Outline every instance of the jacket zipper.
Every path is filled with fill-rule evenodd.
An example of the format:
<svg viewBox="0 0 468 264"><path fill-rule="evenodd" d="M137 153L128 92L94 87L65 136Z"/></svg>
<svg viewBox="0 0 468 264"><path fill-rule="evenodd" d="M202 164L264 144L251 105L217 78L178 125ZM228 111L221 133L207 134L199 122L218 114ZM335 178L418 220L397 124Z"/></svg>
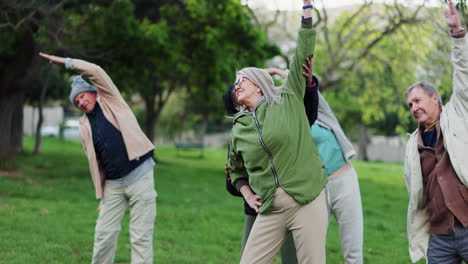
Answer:
<svg viewBox="0 0 468 264"><path fill-rule="evenodd" d="M269 157L270 162L270 166L272 170L274 176L275 184L277 188L280 187L279 182L278 176L276 170L274 166L273 160L273 156L272 154L266 145L263 139L262 134L262 130L258 122L258 120L254 110L252 113L253 117L254 120L258 130L259 139L262 146Z"/></svg>

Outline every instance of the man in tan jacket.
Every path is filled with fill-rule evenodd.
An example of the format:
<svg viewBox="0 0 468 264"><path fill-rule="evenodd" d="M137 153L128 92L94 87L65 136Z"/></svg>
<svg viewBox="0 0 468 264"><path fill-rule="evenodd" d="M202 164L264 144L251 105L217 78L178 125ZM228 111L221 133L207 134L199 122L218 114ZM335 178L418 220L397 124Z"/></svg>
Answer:
<svg viewBox="0 0 468 264"><path fill-rule="evenodd" d="M429 264L461 263L462 259L468 262L468 160L467 156L468 138L468 47L465 35L465 29L461 26L459 17L452 1L449 0L449 8L446 12L446 21L450 29L452 46L453 80L453 93L449 102L443 107L439 93L433 85L425 81L414 84L407 89L406 94L407 104L411 113L420 126L411 136L407 145L405 163L405 178L410 198L408 209L407 224L410 256L413 263L425 257Z"/></svg>
<svg viewBox="0 0 468 264"><path fill-rule="evenodd" d="M132 263L153 263L153 235L156 212L156 192L154 188L153 168L156 162L152 159L154 148L152 143L141 130L133 113L110 78L102 68L94 64L81 60L59 57L40 53L41 56L53 63L64 64L66 68L75 70L88 78L93 85L89 84L80 75L73 80L70 101L85 114L80 119L80 136L83 147L88 159L92 178L95 188L97 198L101 199L99 216L96 225L92 264L113 263L122 219L128 206L130 206L130 236L132 247Z"/></svg>

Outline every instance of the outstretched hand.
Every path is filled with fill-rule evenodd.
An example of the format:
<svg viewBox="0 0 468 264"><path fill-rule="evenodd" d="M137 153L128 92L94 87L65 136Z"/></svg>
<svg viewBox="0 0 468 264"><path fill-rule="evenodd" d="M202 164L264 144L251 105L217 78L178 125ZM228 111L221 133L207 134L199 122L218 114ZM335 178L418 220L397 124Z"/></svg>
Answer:
<svg viewBox="0 0 468 264"><path fill-rule="evenodd" d="M59 64L64 64L65 62L65 58L57 56L47 54L40 52L39 55L44 58L48 60L52 65L52 63Z"/></svg>
<svg viewBox="0 0 468 264"><path fill-rule="evenodd" d="M451 28L452 32L457 32L461 30L462 30L460 19L459 15L452 0L448 0L449 8L445 10L445 18L448 26Z"/></svg>
<svg viewBox="0 0 468 264"><path fill-rule="evenodd" d="M312 86L313 84L313 68L312 64L313 58L311 57L307 57L305 60L306 64L302 64L302 68L306 71L301 74L306 78L306 85L308 86Z"/></svg>

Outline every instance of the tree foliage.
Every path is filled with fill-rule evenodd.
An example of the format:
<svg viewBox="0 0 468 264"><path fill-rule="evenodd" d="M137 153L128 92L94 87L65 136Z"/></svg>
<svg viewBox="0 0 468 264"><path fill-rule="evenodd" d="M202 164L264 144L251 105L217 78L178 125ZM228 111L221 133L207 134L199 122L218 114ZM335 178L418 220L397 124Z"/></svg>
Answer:
<svg viewBox="0 0 468 264"><path fill-rule="evenodd" d="M25 93L30 87L31 81L37 73L37 68L34 62L35 55L38 50L38 43L36 37L39 28L45 27L54 20L52 14L58 9L63 8L63 1L56 1L52 2L43 0L34 1L30 0L22 0L18 1L8 0L0 2L0 41L2 44L0 48L0 123L2 123L2 128L0 131L0 159L7 158L21 151L22 143L22 123L23 117L22 110L26 95Z"/></svg>
<svg viewBox="0 0 468 264"><path fill-rule="evenodd" d="M24 93L28 88L37 74L36 54L40 50L61 56L84 59L102 66L108 73L124 95L129 99L138 94L145 106L144 129L149 137L153 138L155 133L154 129L162 110L171 94L178 89L187 89L191 99L186 105L187 111L202 113L206 116L216 111L220 114L221 104L219 97L221 90L234 80L234 71L244 65L261 65L265 59L275 53L275 48L267 44L264 34L253 26L247 14L247 10L238 1L162 0L122 0L112 1L92 0L80 1L74 0L52 1L3 1L0 17L0 39L2 43L0 50L0 73L3 77L0 89L2 99L6 98L10 93L17 94L16 104L0 115L0 119L17 129L6 129L13 132L4 135L5 142L11 141L13 133L17 139L21 139L21 118L14 117L13 113L20 112L26 96L33 99L39 95L32 93ZM13 146L15 151L5 151L11 154L21 148L21 141ZM1 104L4 109L8 104Z"/></svg>
<svg viewBox="0 0 468 264"><path fill-rule="evenodd" d="M412 130L415 124L406 107L404 93L406 87L419 80L426 79L438 85L442 85L442 95L446 94L444 90L450 77L450 72L447 31L446 25L442 23L443 13L442 9L426 8L424 4L420 6L408 5L396 1L390 4L377 4L367 1L363 4L355 6L337 14L336 10L315 10L314 21L319 33L314 62L314 71L319 77L321 89L337 115L341 123L347 131L358 131L360 149L366 149L368 128L380 134L389 135L402 134ZM261 21L257 15L255 21L263 25L274 27L269 21ZM287 35L290 41L276 40L285 43L293 42L292 35ZM361 158L365 158L366 153L360 153ZM269 16L277 20L277 14ZM284 23L280 27L285 28ZM270 27L269 32L273 32Z"/></svg>

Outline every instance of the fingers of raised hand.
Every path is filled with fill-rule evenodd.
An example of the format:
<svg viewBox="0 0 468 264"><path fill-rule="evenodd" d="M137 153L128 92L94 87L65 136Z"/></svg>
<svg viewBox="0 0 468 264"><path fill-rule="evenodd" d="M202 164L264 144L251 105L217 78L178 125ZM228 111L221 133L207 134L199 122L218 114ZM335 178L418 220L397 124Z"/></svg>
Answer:
<svg viewBox="0 0 468 264"><path fill-rule="evenodd" d="M47 54L40 52L39 55L44 58L47 59L49 59L50 56Z"/></svg>
<svg viewBox="0 0 468 264"><path fill-rule="evenodd" d="M43 53L39 53L40 56L50 61L48 62L51 64L55 62L56 62L56 57L54 56Z"/></svg>
<svg viewBox="0 0 468 264"><path fill-rule="evenodd" d="M453 11L455 11L455 6L452 0L449 0L448 2L450 10Z"/></svg>
<svg viewBox="0 0 468 264"><path fill-rule="evenodd" d="M449 9L447 10L445 10L446 16L455 15L457 11L456 12L456 8L452 0L449 0L448 3L449 5Z"/></svg>

